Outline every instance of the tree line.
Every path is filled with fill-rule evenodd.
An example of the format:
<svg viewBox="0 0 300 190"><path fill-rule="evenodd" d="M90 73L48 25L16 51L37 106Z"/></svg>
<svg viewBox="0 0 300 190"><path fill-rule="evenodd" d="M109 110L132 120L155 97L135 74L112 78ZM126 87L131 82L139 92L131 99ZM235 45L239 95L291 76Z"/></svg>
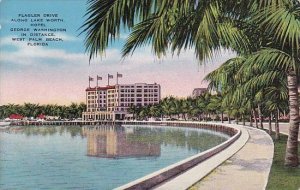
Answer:
<svg viewBox="0 0 300 190"><path fill-rule="evenodd" d="M71 103L69 106L63 105L50 104L42 105L30 103L24 103L23 105L15 104L0 105L0 118L3 119L7 118L12 114L17 114L21 115L25 117L33 117L35 118L41 114L48 116L54 116L58 117L62 119L70 119L77 118L81 117L82 113L82 112L86 110L86 104L82 103L76 104L78 103Z"/></svg>
<svg viewBox="0 0 300 190"><path fill-rule="evenodd" d="M257 128L263 128L263 121L268 121L269 123L270 132L272 132L271 126L274 121L276 128L276 139L279 139L279 120L281 116L286 116L280 120L287 120L288 106L286 101L278 102L270 97L266 97L265 101L251 101L250 107L239 104L228 103L228 96L218 92L212 95L211 93L207 92L196 97L178 98L172 96L162 99L159 104L144 106L131 106L128 111L132 114L134 119L141 120L147 120L152 117L161 120L178 120L217 121L221 121L222 123L226 120L229 124L233 120L238 124L240 123L245 125L249 121L250 126L254 126ZM243 100L250 102L246 96Z"/></svg>
<svg viewBox="0 0 300 190"><path fill-rule="evenodd" d="M172 96L166 97L161 100L159 104L150 105L146 106L131 106L128 111L133 115L134 119L143 120L148 120L151 116L158 119L179 120L196 120L201 121L201 120L205 121L217 119L223 121L224 117L223 116L223 112L221 113L218 105L221 99L220 95L212 95L209 93L204 93L197 97L177 98Z"/></svg>

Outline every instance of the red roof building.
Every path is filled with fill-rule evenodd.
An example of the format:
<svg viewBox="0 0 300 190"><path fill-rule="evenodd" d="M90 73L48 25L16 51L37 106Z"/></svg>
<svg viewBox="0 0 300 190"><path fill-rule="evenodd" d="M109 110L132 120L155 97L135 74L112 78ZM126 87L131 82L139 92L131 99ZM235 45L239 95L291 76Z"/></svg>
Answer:
<svg viewBox="0 0 300 190"><path fill-rule="evenodd" d="M40 116L39 114L37 118L40 119L45 119L45 115L44 114L40 114Z"/></svg>
<svg viewBox="0 0 300 190"><path fill-rule="evenodd" d="M11 114L9 117L9 119L23 119L23 116L19 114Z"/></svg>

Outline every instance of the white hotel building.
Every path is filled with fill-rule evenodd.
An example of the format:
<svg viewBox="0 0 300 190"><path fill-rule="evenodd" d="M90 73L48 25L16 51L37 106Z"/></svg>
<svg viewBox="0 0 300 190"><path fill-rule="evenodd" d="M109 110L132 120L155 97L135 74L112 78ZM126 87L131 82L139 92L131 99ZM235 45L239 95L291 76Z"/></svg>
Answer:
<svg viewBox="0 0 300 190"><path fill-rule="evenodd" d="M159 103L161 96L161 89L160 85L155 83L154 84L138 83L133 84L118 84L111 86L102 87L86 88L86 100L87 110L82 115L83 120L123 120L128 113L128 108L133 105L138 106L142 106L151 105Z"/></svg>

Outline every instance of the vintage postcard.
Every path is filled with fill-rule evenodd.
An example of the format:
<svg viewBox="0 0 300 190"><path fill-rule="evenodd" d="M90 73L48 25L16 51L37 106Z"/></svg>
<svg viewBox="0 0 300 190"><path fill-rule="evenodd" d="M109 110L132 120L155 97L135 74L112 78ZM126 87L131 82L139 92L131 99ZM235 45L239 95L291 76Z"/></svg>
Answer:
<svg viewBox="0 0 300 190"><path fill-rule="evenodd" d="M295 190L300 188L299 149L299 95L300 53L300 2L296 0L243 0L237 1L211 0L14 0L0 0L0 190L31 189L163 189L167 190L188 189L198 190L225 189L280 189Z"/></svg>

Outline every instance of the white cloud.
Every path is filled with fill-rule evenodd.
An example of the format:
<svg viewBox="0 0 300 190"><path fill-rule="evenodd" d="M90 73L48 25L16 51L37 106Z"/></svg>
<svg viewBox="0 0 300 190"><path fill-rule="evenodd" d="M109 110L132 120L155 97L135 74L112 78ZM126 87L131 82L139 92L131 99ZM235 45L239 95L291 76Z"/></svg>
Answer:
<svg viewBox="0 0 300 190"><path fill-rule="evenodd" d="M129 34L123 33L121 33L119 37L120 39L125 40L128 38Z"/></svg>

